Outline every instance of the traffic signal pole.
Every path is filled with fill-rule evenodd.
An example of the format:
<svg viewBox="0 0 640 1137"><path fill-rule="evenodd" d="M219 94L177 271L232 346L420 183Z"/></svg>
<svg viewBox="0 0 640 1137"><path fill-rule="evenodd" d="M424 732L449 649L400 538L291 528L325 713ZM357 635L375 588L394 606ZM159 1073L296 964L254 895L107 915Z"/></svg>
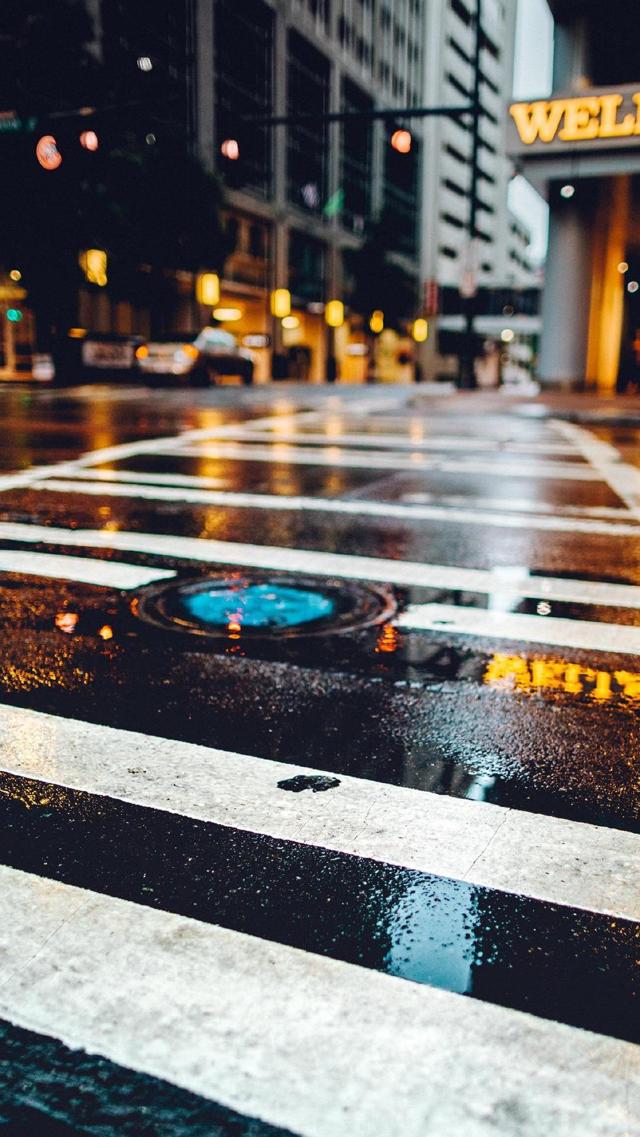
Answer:
<svg viewBox="0 0 640 1137"><path fill-rule="evenodd" d="M243 116L240 121L245 124L274 126L285 125L297 125L312 121L318 122L367 121L381 120L390 121L407 118L421 118L437 116L459 117L474 114L473 104L428 107L380 108L374 109L332 112L323 114L299 112L281 116Z"/></svg>

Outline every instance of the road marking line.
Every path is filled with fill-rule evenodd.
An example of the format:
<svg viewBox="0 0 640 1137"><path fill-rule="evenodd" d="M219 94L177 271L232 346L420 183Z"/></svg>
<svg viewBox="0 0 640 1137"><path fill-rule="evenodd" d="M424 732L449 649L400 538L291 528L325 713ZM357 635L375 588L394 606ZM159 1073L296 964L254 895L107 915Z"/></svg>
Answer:
<svg viewBox="0 0 640 1137"><path fill-rule="evenodd" d="M640 607L640 586L611 584L603 582L549 577L528 577L522 568L500 567L491 570L475 569L281 547L255 545L162 534L149 534L126 531L69 529L0 521L0 539L4 540L100 549L109 548L223 565L227 564L279 571L369 581L450 591L465 591L507 597L526 597L560 601L634 608Z"/></svg>
<svg viewBox="0 0 640 1137"><path fill-rule="evenodd" d="M12 774L229 827L319 847L564 905L640 921L640 892L636 884L640 870L640 835L438 794L340 775L340 785L325 794L283 792L276 783L299 774L324 774L320 770L0 705L0 769Z"/></svg>
<svg viewBox="0 0 640 1137"><path fill-rule="evenodd" d="M0 492L30 486L33 482L49 476L73 476L78 470L107 462L119 461L149 453L168 453L185 442L201 442L233 434L238 427L237 422L214 427L189 430L177 435L146 439L115 445L84 453L75 459L44 466L38 466L4 475L0 475ZM300 412L296 417L298 421L317 416L318 411ZM258 429L271 421L271 416L253 420Z"/></svg>
<svg viewBox="0 0 640 1137"><path fill-rule="evenodd" d="M640 627L534 615L442 604L411 605L396 618L397 626L417 630L425 630L538 643L626 654L640 655Z"/></svg>
<svg viewBox="0 0 640 1137"><path fill-rule="evenodd" d="M400 498L401 503L425 505L429 504L457 508L480 509L521 512L533 514L553 514L554 516L581 517L603 520L625 521L633 519L633 513L624 506L611 507L601 506L578 506L571 504L560 505L556 503L531 499L505 497L501 498L455 495L446 495L418 491L401 493ZM352 494L352 500L359 500L356 494ZM175 484L181 484L176 480L183 475L176 475ZM76 475L92 477L91 473ZM146 479L146 475L141 474L140 480Z"/></svg>
<svg viewBox="0 0 640 1137"><path fill-rule="evenodd" d="M532 443L435 434L413 440L409 434L395 434L373 433L365 431L361 433L343 433L284 431L274 426L269 430L242 424L233 433L233 441L265 441L279 443L306 445L310 447L323 446L333 446L363 448L372 447L394 450L398 449L417 450L460 450L470 454L478 451L514 454L546 454L581 457L580 451L574 446L551 441L547 443L537 441Z"/></svg>
<svg viewBox="0 0 640 1137"><path fill-rule="evenodd" d="M126 563L75 556L69 556L3 548L0 552L0 572L5 572L66 580L125 590L136 589L158 580L173 578L177 574L170 570L131 565Z"/></svg>
<svg viewBox="0 0 640 1137"><path fill-rule="evenodd" d="M640 1108L640 1047L460 996L183 917L4 868L0 870L3 901L10 916L2 924L6 979L0 991L0 1014L15 1025L60 1039L66 1044L173 1083L206 1098L309 1137L423 1137L426 1124L437 1133L471 1133L476 1137L512 1137L514 1102L521 1116L544 1117L544 1131L569 1134L579 1116L583 1137L633 1130ZM487 1077L487 1054L497 1074ZM402 1086L402 1108L398 1110L398 1086Z"/></svg>
<svg viewBox="0 0 640 1137"><path fill-rule="evenodd" d="M187 476L177 477L173 486L164 482L172 476L159 474L157 483L154 477L123 471L78 472L73 480L55 478L34 482L31 488L37 491L161 501L175 501L199 505L216 505L229 508L252 508L286 511L298 510L358 516L394 518L408 522L431 520L441 522L556 532L569 532L638 538L640 529L637 523L613 522L557 516L520 516L516 513L483 511L475 508L459 508L441 505L416 505L360 499L326 499L313 497L259 494L198 488L187 481ZM193 482L208 480L193 478ZM214 483L222 479L210 479Z"/></svg>
<svg viewBox="0 0 640 1137"><path fill-rule="evenodd" d="M620 453L615 447L599 439L591 432L575 424L559 420L551 420L551 424L555 430L579 449L592 467L626 505L636 518L640 520L640 470L622 460Z"/></svg>
<svg viewBox="0 0 640 1137"><path fill-rule="evenodd" d="M214 448L207 445L195 446L189 444L171 448L172 456L235 460L351 468L421 470L523 477L575 481L602 481L602 475L590 467L558 462L499 462L428 458L416 451L414 456L383 454L378 451L349 453L338 444L328 442L326 452L319 450L313 452L295 448L274 438L273 444L263 446L222 441Z"/></svg>

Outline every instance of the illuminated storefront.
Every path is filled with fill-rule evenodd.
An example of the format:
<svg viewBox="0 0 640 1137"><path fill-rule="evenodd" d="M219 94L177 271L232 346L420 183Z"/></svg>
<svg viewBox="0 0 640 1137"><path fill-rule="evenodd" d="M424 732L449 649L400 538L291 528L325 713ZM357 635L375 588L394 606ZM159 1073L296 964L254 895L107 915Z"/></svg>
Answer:
<svg viewBox="0 0 640 1137"><path fill-rule="evenodd" d="M552 0L551 6L555 19L554 92L550 97L510 105L508 150L520 172L547 198L550 208L550 231L543 300L539 377L547 385L585 385L605 393L640 385L640 79L640 68L635 61L631 6L614 1L607 7L590 1L578 5L570 0Z"/></svg>

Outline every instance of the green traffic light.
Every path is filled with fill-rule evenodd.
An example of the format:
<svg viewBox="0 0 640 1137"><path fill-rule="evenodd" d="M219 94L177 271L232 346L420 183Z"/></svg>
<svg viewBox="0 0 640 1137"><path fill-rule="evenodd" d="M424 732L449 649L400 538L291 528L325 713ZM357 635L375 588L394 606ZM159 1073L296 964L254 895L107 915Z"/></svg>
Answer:
<svg viewBox="0 0 640 1137"><path fill-rule="evenodd" d="M22 320L23 316L22 312L18 309L12 308L8 308L6 314L7 319L11 322L19 322Z"/></svg>

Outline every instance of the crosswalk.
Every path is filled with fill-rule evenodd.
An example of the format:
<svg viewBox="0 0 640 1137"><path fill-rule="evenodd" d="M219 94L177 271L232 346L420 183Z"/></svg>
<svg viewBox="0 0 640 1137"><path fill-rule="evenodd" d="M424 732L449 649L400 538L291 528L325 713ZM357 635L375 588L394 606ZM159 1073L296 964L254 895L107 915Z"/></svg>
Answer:
<svg viewBox="0 0 640 1137"><path fill-rule="evenodd" d="M590 432L560 421L541 425L503 414L485 418L478 446L450 412L399 408L389 395L365 391L359 401L289 405L280 413L110 445L57 465L37 466L0 478L0 617L7 640L0 706L0 888L0 1096L37 1126L46 1115L75 1132L322 1137L634 1137L640 1133L640 830L636 728L640 681L640 582L630 567L614 580L599 564L635 564L640 473ZM137 606L146 589L240 571L337 584L363 582L388 588L395 610L380 627L260 649L235 633L201 646L141 629ZM24 611L11 600L24 582Z"/></svg>

